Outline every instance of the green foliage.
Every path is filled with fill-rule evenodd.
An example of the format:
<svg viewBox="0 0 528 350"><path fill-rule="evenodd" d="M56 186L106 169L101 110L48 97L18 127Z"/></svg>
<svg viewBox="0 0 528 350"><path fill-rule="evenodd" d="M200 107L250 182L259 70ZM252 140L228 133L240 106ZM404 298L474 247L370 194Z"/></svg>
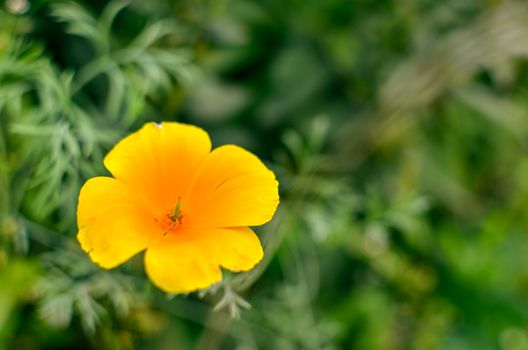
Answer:
<svg viewBox="0 0 528 350"><path fill-rule="evenodd" d="M0 282L0 348L55 349L78 347L101 349L421 349L528 349L528 291L528 159L526 155L528 130L527 5L521 1L298 1L155 1L144 2L102 1L34 2L28 11L12 11L12 3L0 12ZM101 159L118 139L148 121L164 119L195 123L210 131L214 144L238 143L263 157L281 183L281 204L274 221L257 230L265 248L265 260L249 273L228 275L222 284L189 296L165 296L144 277L140 256L113 271L103 271L93 264L76 244L76 200L80 186L87 178L105 173Z"/></svg>

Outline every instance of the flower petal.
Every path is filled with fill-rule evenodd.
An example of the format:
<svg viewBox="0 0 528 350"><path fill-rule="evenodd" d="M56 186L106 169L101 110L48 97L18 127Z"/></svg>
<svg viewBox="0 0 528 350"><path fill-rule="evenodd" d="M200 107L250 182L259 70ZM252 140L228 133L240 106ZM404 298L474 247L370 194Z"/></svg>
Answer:
<svg viewBox="0 0 528 350"><path fill-rule="evenodd" d="M205 160L211 149L211 142L208 135L203 129L190 125L173 122L165 122L160 124L148 123L138 131L124 138L111 150L104 160L104 164L114 177L128 184L142 194L160 213L175 206L179 198L184 196L200 164Z"/></svg>
<svg viewBox="0 0 528 350"><path fill-rule="evenodd" d="M209 287L222 279L220 266L235 271L246 271L252 268L262 259L263 253L260 243L256 235L248 227L242 228L214 229L183 229L173 233L169 233L164 239L148 249L145 255L145 269L153 283L166 292L175 293L186 293Z"/></svg>
<svg viewBox="0 0 528 350"><path fill-rule="evenodd" d="M237 146L227 145L218 148L211 152L198 171L193 181L189 192L182 204L182 212L184 216L184 226L195 228L206 228L252 226L262 225L271 219L279 203L278 184L273 173L253 154Z"/></svg>
<svg viewBox="0 0 528 350"><path fill-rule="evenodd" d="M242 271L247 271L253 268L263 257L263 249L257 236L249 227L239 227L235 228L211 229L200 229L192 230L200 233L200 237L201 243L210 256L215 258L218 263L223 267L229 270L237 272Z"/></svg>
<svg viewBox="0 0 528 350"><path fill-rule="evenodd" d="M155 285L166 292L175 293L186 293L201 289L206 288L220 281L222 278L221 270L215 259L207 255L198 242L189 237L180 237L181 232L168 234L163 240L147 249L145 256L145 269L148 276Z"/></svg>
<svg viewBox="0 0 528 350"><path fill-rule="evenodd" d="M112 268L124 262L163 237L163 230L155 223L153 210L142 197L138 195L125 184L115 179L107 177L95 177L85 183L80 192L77 213L79 232L77 237L83 250L89 253L93 261L104 268Z"/></svg>

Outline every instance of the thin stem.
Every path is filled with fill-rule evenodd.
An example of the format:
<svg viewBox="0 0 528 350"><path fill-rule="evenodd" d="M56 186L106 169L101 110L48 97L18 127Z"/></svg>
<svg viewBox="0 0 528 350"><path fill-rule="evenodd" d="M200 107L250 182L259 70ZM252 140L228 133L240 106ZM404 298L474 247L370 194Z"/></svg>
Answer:
<svg viewBox="0 0 528 350"><path fill-rule="evenodd" d="M197 345L195 350L216 350L220 348L225 335L229 327L232 320L230 316L227 311L214 311L209 313L205 326L204 330L200 337Z"/></svg>

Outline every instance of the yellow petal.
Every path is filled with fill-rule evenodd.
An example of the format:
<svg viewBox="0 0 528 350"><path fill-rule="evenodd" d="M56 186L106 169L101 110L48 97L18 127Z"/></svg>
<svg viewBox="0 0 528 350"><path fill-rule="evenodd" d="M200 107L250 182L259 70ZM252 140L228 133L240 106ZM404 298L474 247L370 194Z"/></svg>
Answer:
<svg viewBox="0 0 528 350"><path fill-rule="evenodd" d="M253 268L263 257L263 249L257 236L249 227L239 227L235 228L211 229L189 229L190 232L195 231L200 232L200 237L201 243L211 257L215 258L218 264L227 269L236 272L243 271L247 271Z"/></svg>
<svg viewBox="0 0 528 350"><path fill-rule="evenodd" d="M77 236L83 250L89 253L92 260L104 268L112 268L126 261L131 257L162 238L164 232L155 221L153 210L143 198L137 194L125 184L115 179L107 177L96 177L87 181L81 189L77 213L79 232Z"/></svg>
<svg viewBox="0 0 528 350"><path fill-rule="evenodd" d="M211 151L211 142L207 133L199 127L173 122L165 122L160 124L148 123L138 131L124 138L109 152L104 161L106 168L112 173L114 177L126 183L139 192L155 207L158 212L162 212L174 207L179 199L184 196L197 169Z"/></svg>
<svg viewBox="0 0 528 350"><path fill-rule="evenodd" d="M220 268L216 261L206 254L201 245L190 237L180 237L179 233L169 233L163 240L147 249L144 260L146 273L154 284L164 291L172 293L186 293L201 289L206 288L220 281L222 277Z"/></svg>
<svg viewBox="0 0 528 350"><path fill-rule="evenodd" d="M147 249L145 256L145 269L152 282L164 291L172 293L186 293L209 287L222 279L220 266L235 271L246 271L252 268L262 259L263 253L260 243L256 235L248 228L230 228L226 229L182 229L169 234L161 241Z"/></svg>
<svg viewBox="0 0 528 350"><path fill-rule="evenodd" d="M185 227L200 228L255 226L263 224L271 219L279 203L278 184L273 173L253 154L237 146L227 145L218 148L211 152L198 171L193 181L189 192L182 204L182 211Z"/></svg>

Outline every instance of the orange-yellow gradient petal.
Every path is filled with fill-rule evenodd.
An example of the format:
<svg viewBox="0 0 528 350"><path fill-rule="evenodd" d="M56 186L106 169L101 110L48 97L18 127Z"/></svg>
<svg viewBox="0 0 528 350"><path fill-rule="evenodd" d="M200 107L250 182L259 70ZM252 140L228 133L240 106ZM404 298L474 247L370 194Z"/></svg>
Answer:
<svg viewBox="0 0 528 350"><path fill-rule="evenodd" d="M263 257L263 249L257 236L249 227L239 227L235 228L211 229L188 229L189 232L195 231L200 233L200 239L201 243L208 255L224 268L236 272L243 271L247 271L253 268Z"/></svg>
<svg viewBox="0 0 528 350"><path fill-rule="evenodd" d="M200 228L214 228L262 225L271 219L278 205L279 200L278 191L278 184L273 173L253 154L237 146L227 144L212 151L201 166L182 205L185 227Z"/></svg>
<svg viewBox="0 0 528 350"><path fill-rule="evenodd" d="M112 268L122 263L162 238L164 233L154 220L153 208L140 196L124 183L109 177L96 177L87 181L81 189L77 213L79 230L78 239L83 250L89 253L92 260L104 268Z"/></svg>
<svg viewBox="0 0 528 350"><path fill-rule="evenodd" d="M161 241L148 249L145 255L145 265L147 274L154 284L164 291L172 293L185 293L208 287L220 281L222 277L220 266L233 271L246 271L254 267L263 258L263 252L259 240L253 231L246 227L244 228L211 229L184 229L168 235Z"/></svg>
<svg viewBox="0 0 528 350"><path fill-rule="evenodd" d="M167 292L174 293L186 293L206 288L218 282L222 279L222 274L220 268L216 262L203 251L202 246L198 244L192 237L181 237L180 232L173 234L168 234L163 240L147 249L144 260L146 272L152 282L159 288Z"/></svg>
<svg viewBox="0 0 528 350"><path fill-rule="evenodd" d="M201 163L205 160L211 149L211 142L209 136L203 129L190 125L173 122L165 122L160 124L148 123L138 131L126 137L117 144L105 158L104 164L114 177L126 183L139 192L160 212L175 206L179 198L183 197L187 191L193 177Z"/></svg>

